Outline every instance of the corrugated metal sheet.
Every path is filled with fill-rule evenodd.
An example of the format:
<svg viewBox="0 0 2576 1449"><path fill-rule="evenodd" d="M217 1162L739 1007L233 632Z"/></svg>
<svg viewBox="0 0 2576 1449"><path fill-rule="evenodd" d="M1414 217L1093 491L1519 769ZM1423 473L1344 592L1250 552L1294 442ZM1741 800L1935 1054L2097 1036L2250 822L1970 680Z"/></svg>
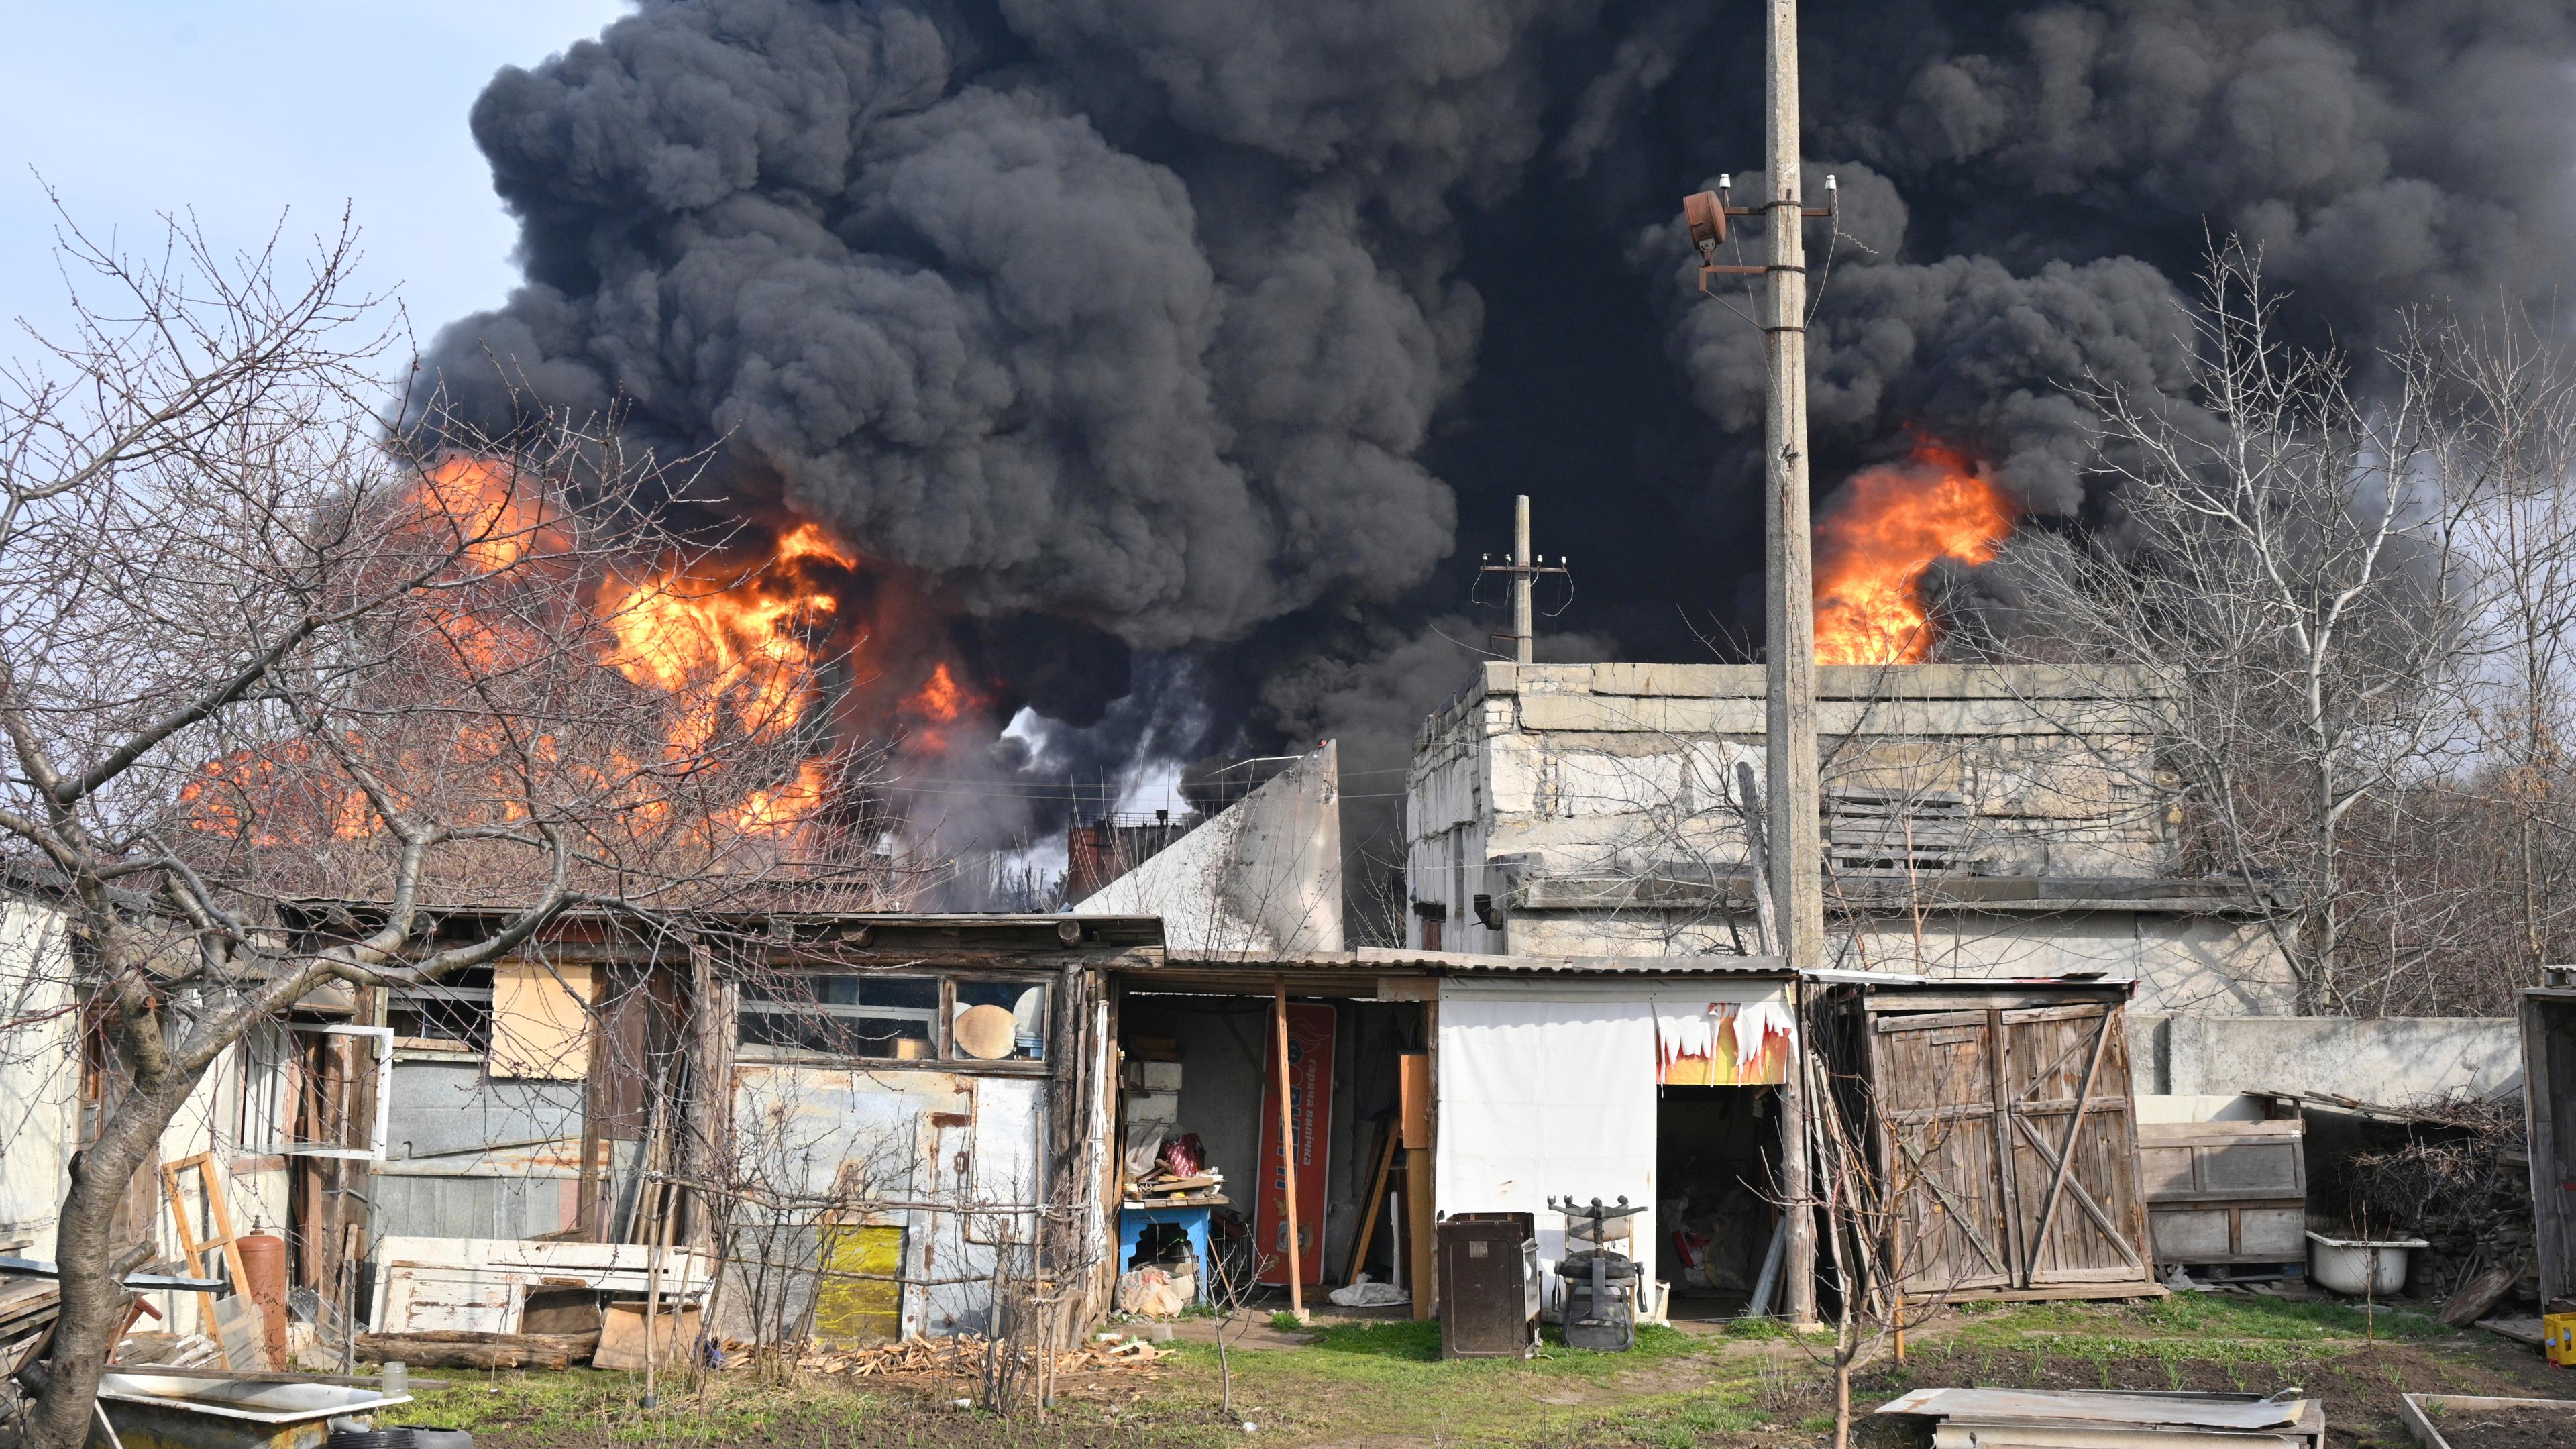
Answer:
<svg viewBox="0 0 2576 1449"><path fill-rule="evenodd" d="M478 1057L403 1055L391 1072L388 1155L371 1190L378 1234L448 1238L522 1238L558 1232L576 1221L584 1084L577 1082L491 1080ZM620 1163L631 1162L635 1144L617 1144Z"/></svg>
<svg viewBox="0 0 2576 1449"><path fill-rule="evenodd" d="M487 1079L480 1058L467 1056L425 1058L407 1055L397 1061L391 1077L388 1158L394 1161L480 1150L489 1144L524 1143L580 1136L583 1129L583 1083Z"/></svg>
<svg viewBox="0 0 2576 1449"><path fill-rule="evenodd" d="M1168 969L1194 971L1223 970L1252 975L1277 971L1346 971L1358 977L1390 970L1413 970L1460 974L1693 975L1773 976L1785 979L1793 975L1783 957L1727 955L1682 955L1649 957L1524 955L1429 951L1397 948L1362 948L1354 951L1295 953L1256 957L1239 954L1192 957L1175 952L1165 954ZM1119 968L1135 978L1150 978L1159 967Z"/></svg>
<svg viewBox="0 0 2576 1449"><path fill-rule="evenodd" d="M905 1229L900 1324L905 1335L981 1332L988 1326L993 1255L1003 1240L1026 1242L1035 1234L1048 1081L1038 1078L915 1070L885 1071L748 1063L736 1066L735 1151L745 1173L772 1194L822 1198L839 1191L853 1200L902 1204L887 1215ZM799 1316L814 1290L812 1267L823 1250L819 1225L768 1238L790 1261L789 1317Z"/></svg>

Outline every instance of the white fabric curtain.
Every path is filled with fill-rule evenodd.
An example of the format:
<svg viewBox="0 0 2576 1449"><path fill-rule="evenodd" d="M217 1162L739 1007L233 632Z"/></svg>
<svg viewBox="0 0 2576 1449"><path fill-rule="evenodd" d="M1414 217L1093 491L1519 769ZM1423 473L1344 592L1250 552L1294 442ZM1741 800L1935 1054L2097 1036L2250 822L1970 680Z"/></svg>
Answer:
<svg viewBox="0 0 2576 1449"><path fill-rule="evenodd" d="M1621 1196L1650 1210L1634 1220L1636 1256L1652 1264L1656 1181L1657 1046L1654 1004L1642 991L1629 1000L1537 995L1524 989L1505 994L1457 991L1444 984L1438 1016L1436 1205L1440 1213L1526 1211L1535 1219L1543 1271L1564 1254L1563 1219L1545 1206L1549 1196L1614 1202Z"/></svg>

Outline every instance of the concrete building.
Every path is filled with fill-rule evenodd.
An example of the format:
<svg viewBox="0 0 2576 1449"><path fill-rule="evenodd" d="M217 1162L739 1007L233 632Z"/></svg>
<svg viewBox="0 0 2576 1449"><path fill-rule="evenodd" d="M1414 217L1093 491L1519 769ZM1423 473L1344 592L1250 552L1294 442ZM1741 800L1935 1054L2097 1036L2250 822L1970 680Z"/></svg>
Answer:
<svg viewBox="0 0 2576 1449"><path fill-rule="evenodd" d="M1174 951L1196 956L1271 956L1340 951L1344 945L1342 866L1337 749L1329 741L1137 865L1074 903L1073 913L1082 916L1158 916L1164 921L1164 941Z"/></svg>
<svg viewBox="0 0 2576 1449"><path fill-rule="evenodd" d="M1839 968L1949 976L2031 977L2095 971L2140 982L2135 1014L2282 1015L2296 1010L2291 972L2242 888L2183 876L2138 699L2118 677L2092 671L1935 665L1820 669L1829 921ZM1602 957L1759 951L1749 820L1759 822L1765 746L1763 670L1756 666L1492 663L1422 726L1407 783L1408 943L1422 949Z"/></svg>

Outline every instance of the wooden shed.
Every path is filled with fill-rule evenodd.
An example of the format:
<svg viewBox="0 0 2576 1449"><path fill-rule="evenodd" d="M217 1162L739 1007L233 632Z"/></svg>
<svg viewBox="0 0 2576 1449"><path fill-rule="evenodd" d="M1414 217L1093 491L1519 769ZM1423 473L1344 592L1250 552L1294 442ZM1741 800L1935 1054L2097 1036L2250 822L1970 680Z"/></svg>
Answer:
<svg viewBox="0 0 2576 1449"><path fill-rule="evenodd" d="M1819 992L1817 1023L1848 1119L1864 1124L1881 1178L1901 1189L1888 1256L1908 1298L1949 1300L2157 1296L2141 1176L2124 1015L2130 982L2053 979L1840 982Z"/></svg>
<svg viewBox="0 0 2576 1449"><path fill-rule="evenodd" d="M2539 1283L2544 1313L2576 1308L2576 968L2550 968L2549 985L2522 992L2521 1019L2528 1154L2534 1212Z"/></svg>

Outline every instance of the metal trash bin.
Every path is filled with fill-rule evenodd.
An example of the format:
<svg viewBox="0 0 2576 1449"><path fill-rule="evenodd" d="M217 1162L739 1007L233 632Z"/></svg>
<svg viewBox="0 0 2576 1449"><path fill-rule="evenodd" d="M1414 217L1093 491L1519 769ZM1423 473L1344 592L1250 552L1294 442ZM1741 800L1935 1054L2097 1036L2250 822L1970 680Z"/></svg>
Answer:
<svg viewBox="0 0 2576 1449"><path fill-rule="evenodd" d="M1541 1289L1533 1214L1521 1213L1457 1213L1436 1223L1437 1296L1443 1358L1478 1357L1530 1357L1538 1348Z"/></svg>

